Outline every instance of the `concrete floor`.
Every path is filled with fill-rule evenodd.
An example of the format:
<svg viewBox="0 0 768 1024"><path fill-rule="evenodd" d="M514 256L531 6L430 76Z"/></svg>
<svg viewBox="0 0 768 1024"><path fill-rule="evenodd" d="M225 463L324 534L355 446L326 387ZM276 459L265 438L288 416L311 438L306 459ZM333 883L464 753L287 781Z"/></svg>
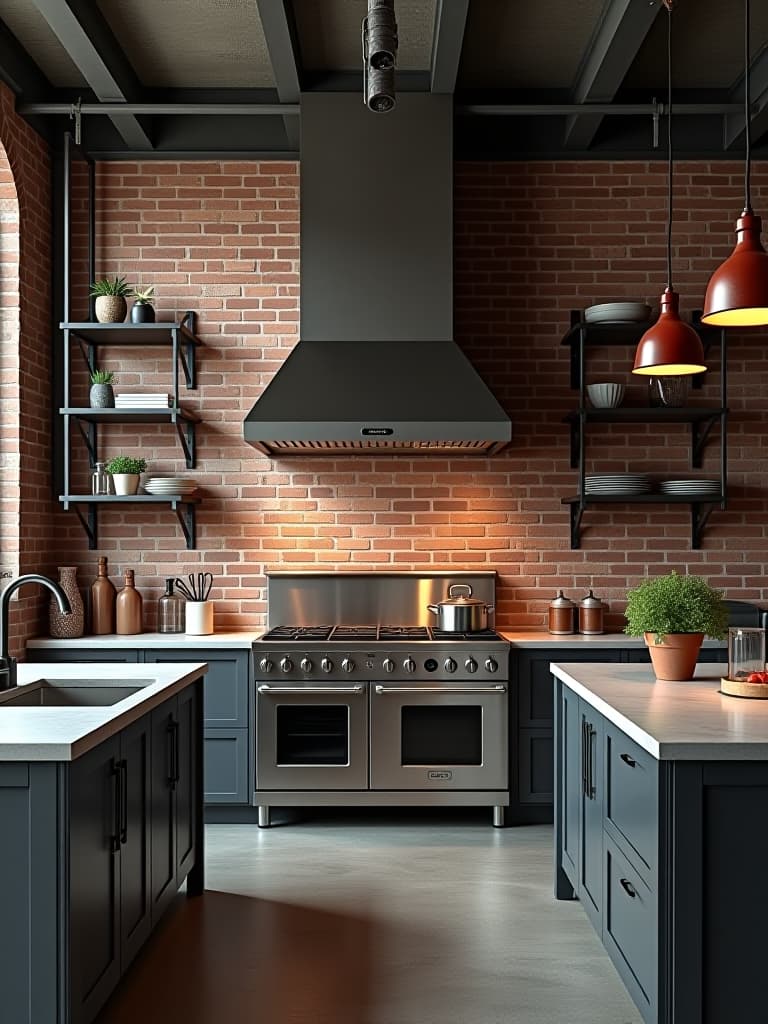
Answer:
<svg viewBox="0 0 768 1024"><path fill-rule="evenodd" d="M179 900L100 1017L99 1024L327 1024L641 1024L641 1020L578 903L553 901L550 826L492 829L486 812L316 812L263 831L252 825L206 827L207 891L199 900Z"/></svg>

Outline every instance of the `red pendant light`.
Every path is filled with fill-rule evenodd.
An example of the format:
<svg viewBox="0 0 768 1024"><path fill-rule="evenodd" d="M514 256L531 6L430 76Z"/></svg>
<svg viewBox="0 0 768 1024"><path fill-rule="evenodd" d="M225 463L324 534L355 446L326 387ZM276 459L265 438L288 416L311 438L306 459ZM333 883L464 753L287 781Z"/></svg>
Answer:
<svg viewBox="0 0 768 1024"><path fill-rule="evenodd" d="M737 243L733 252L711 277L707 288L702 321L715 326L734 327L760 326L768 324L768 256L761 242L761 218L753 213L750 194L751 162L750 43L750 2L745 0L744 52L746 156L745 161L745 205L736 227Z"/></svg>
<svg viewBox="0 0 768 1024"><path fill-rule="evenodd" d="M672 284L673 153L672 144L672 91L671 20L673 0L663 0L668 13L667 56L668 88L667 120L668 138L668 209L667 232L667 287L661 297L660 314L656 323L642 336L636 350L633 373L640 375L667 376L693 375L706 369L702 342L697 332L679 317L679 296L674 290Z"/></svg>

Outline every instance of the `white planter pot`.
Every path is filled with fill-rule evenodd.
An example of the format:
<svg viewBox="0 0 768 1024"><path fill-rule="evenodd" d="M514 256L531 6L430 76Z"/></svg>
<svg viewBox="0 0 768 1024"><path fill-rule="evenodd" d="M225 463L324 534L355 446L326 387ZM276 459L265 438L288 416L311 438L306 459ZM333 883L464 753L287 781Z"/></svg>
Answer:
<svg viewBox="0 0 768 1024"><path fill-rule="evenodd" d="M136 474L112 474L112 478L116 495L133 495L137 493L140 479L140 475Z"/></svg>

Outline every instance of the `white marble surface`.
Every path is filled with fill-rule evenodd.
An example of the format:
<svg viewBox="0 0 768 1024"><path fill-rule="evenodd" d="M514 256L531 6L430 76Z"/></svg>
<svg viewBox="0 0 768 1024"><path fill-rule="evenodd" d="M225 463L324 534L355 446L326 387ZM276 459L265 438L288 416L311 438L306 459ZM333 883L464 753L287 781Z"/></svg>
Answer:
<svg viewBox="0 0 768 1024"><path fill-rule="evenodd" d="M114 634L95 636L86 636L72 640L56 639L41 637L28 640L26 645L28 649L71 650L121 648L125 649L164 648L168 649L179 648L250 648L254 641L263 634L263 630L216 632L212 634L202 635L173 634L150 632L132 635L122 635Z"/></svg>
<svg viewBox="0 0 768 1024"><path fill-rule="evenodd" d="M580 634L554 635L546 631L519 631L501 631L501 635L515 648L528 648L569 647L578 649L635 648L642 649L645 645L644 637L632 637L622 633L607 633L589 636ZM723 642L707 639L702 646L722 648L728 646Z"/></svg>
<svg viewBox="0 0 768 1024"><path fill-rule="evenodd" d="M18 681L20 686L41 679L72 680L79 679L101 679L104 686L142 685L142 689L114 705L107 707L20 707L0 705L0 761L71 761L93 748L202 676L207 670L206 663L133 665L93 664L70 663L66 664L18 664Z"/></svg>
<svg viewBox="0 0 768 1024"><path fill-rule="evenodd" d="M709 664L697 665L694 680L681 682L657 681L650 665L570 663L551 663L552 672L576 693L658 760L768 760L768 701L733 697L719 693L720 680L724 666Z"/></svg>

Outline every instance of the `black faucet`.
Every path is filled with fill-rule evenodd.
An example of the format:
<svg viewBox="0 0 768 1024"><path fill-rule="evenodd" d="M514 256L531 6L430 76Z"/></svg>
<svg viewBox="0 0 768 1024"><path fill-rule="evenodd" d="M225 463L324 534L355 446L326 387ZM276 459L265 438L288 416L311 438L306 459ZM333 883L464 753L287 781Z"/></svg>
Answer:
<svg viewBox="0 0 768 1024"><path fill-rule="evenodd" d="M5 587L0 595L0 691L15 687L17 683L16 659L11 657L8 650L9 638L9 610L10 598L13 592L26 583L38 583L49 589L56 598L60 612L64 614L70 614L72 610L67 596L58 584L42 575L33 573L23 575L12 581Z"/></svg>

